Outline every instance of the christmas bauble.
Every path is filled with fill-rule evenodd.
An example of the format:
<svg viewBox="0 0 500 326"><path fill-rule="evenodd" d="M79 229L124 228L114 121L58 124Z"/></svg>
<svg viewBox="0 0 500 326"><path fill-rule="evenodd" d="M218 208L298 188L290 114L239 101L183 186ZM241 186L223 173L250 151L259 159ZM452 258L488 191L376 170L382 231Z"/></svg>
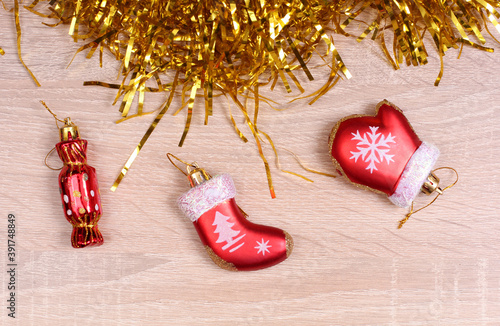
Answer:
<svg viewBox="0 0 500 326"><path fill-rule="evenodd" d="M179 206L184 213L193 223L207 252L214 262L222 268L236 271L261 269L275 265L286 259L291 253L293 246L292 237L286 232L278 228L253 223L248 220L243 212L237 205L235 201L236 190L232 178L227 174L223 174L210 178L203 169L196 168L189 173L188 177L193 188L179 198L178 202Z"/></svg>
<svg viewBox="0 0 500 326"><path fill-rule="evenodd" d="M57 152L64 165L59 175L59 185L64 213L68 221L73 225L73 229L71 237L71 243L74 248L82 248L88 246L97 246L103 244L103 237L98 228L98 222L102 214L102 208L100 198L100 194L95 169L87 164L87 158L86 153L87 145L87 141L80 138L78 129L68 118L64 127L60 129L61 142L55 145Z"/></svg>
<svg viewBox="0 0 500 326"><path fill-rule="evenodd" d="M363 115L354 115L343 118L333 127L329 141L329 148L332 160L339 172L352 183L359 187L386 194L393 203L401 207L409 207L421 190L428 193L438 190L438 180L431 172L440 152L435 146L420 140L401 110L393 104L385 100L377 105L375 116Z"/></svg>

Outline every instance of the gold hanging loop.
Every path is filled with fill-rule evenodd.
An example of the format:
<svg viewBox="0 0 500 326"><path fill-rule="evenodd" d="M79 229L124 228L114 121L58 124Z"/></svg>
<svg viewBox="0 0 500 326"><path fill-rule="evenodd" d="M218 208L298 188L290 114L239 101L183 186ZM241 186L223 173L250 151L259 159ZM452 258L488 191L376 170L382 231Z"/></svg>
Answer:
<svg viewBox="0 0 500 326"><path fill-rule="evenodd" d="M454 186L458 182L459 178L458 172L453 168L449 167L442 167L432 170L431 174L435 172L436 171L444 169L452 170L455 174L456 177L454 182L449 185L443 189L437 188L436 191L437 195L433 198L433 200L426 205L414 211L414 203L413 201L410 208L410 212L399 222L398 229L399 229L407 222L411 215L412 215L426 208L435 202L439 196L441 196L444 192L446 190Z"/></svg>
<svg viewBox="0 0 500 326"><path fill-rule="evenodd" d="M176 164L174 162L172 159L173 158L182 163L188 166L194 167L194 165L183 160L179 158L171 153L167 153L166 155L168 159L171 163L173 165L180 171L185 175L187 176L189 175L185 172Z"/></svg>
<svg viewBox="0 0 500 326"><path fill-rule="evenodd" d="M459 177L458 173L454 168L450 167L441 167L432 171L433 174L436 171L444 169L452 170L455 174L455 180L454 182L443 189L442 188L442 192L443 192L448 189L454 186L455 186L459 179Z"/></svg>
<svg viewBox="0 0 500 326"><path fill-rule="evenodd" d="M44 163L49 169L57 171L61 170L64 166L64 164L62 167L58 168L54 168L50 166L49 165L47 162L48 157L53 153L56 148L54 146L48 153L45 157L44 162Z"/></svg>

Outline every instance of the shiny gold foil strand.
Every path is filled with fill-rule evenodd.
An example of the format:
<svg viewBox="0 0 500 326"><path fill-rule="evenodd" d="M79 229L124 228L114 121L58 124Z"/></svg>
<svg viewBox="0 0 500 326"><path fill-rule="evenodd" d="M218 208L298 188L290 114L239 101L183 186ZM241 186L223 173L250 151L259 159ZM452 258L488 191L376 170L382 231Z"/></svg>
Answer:
<svg viewBox="0 0 500 326"><path fill-rule="evenodd" d="M188 110L186 122L184 131L178 145L180 147L182 147L189 130L191 122L194 104L195 99L197 91L201 86L201 82L199 80L195 80L194 84L192 85L191 90L190 96L188 104Z"/></svg>
<svg viewBox="0 0 500 326"><path fill-rule="evenodd" d="M129 100L129 98L135 96L135 92L137 91L137 86L141 79L141 76L137 77L139 71L139 67L134 67L134 69L125 73L124 74L123 80L118 91L114 101L112 104L115 105L119 100L122 96L122 101L118 110L124 118L126 117L128 112L123 113L125 109L129 109L132 103L131 100L129 106L126 105ZM131 75L127 85L125 84L127 79L129 75Z"/></svg>
<svg viewBox="0 0 500 326"><path fill-rule="evenodd" d="M261 130L259 130L259 133L264 135L271 146L273 151L275 155L276 163L277 168L281 171L301 178L309 182L314 182L313 180L306 177L298 173L281 168L281 166L277 149L274 143L269 135ZM289 150L282 148L294 156L294 157L302 168L307 171L310 172L323 175L332 177L336 177L336 176L326 173L314 170L306 167L301 161L296 154Z"/></svg>
<svg viewBox="0 0 500 326"><path fill-rule="evenodd" d="M418 32L415 26L415 19L410 9L409 5L402 1L399 4L397 0L393 0L399 10L400 16L403 22L403 26L402 31L406 34L406 38L408 46L408 58L414 66L427 63L427 57L426 53L423 49L422 45L422 41Z"/></svg>
<svg viewBox="0 0 500 326"><path fill-rule="evenodd" d="M76 0L76 5L74 15L71 21L71 22L68 34L72 36L73 36L76 34L78 34L78 24L80 16L80 11L82 0ZM77 42L77 38L75 37L74 36L74 41Z"/></svg>
<svg viewBox="0 0 500 326"><path fill-rule="evenodd" d="M21 38L22 34L21 30L19 12L19 4L18 0L14 0L14 6L15 22L17 37L17 47L19 60L20 60L22 64L28 72L37 86L39 87L41 86L35 76L32 72L27 66L24 62L22 58L21 45ZM0 51L3 52L3 50Z"/></svg>
<svg viewBox="0 0 500 326"><path fill-rule="evenodd" d="M128 90L126 91L121 104L119 111L122 112L122 116L125 117L127 116L132 104L134 98L136 93L139 92L139 107L142 108L143 104L144 96L141 96L145 91L144 83L154 75L155 71L153 71L146 74L139 74L136 72L133 74L128 86Z"/></svg>
<svg viewBox="0 0 500 326"><path fill-rule="evenodd" d="M275 11L271 17L270 21L271 27L271 37L274 41L276 50L278 53L278 57L285 71L295 84L301 93L305 92L303 88L297 79L291 71L291 69L287 61L287 56L282 45L282 42L276 41L277 36L287 25L290 21L290 15L293 15L296 10L292 9L291 12L286 14L283 18L279 17L278 13ZM284 43L284 39L280 40Z"/></svg>
<svg viewBox="0 0 500 326"><path fill-rule="evenodd" d="M115 84L107 83L99 81L84 81L83 86L99 86L107 88L116 89L120 89L122 85L120 84ZM165 88L163 85L162 88L146 87L144 89L145 92L162 92L168 89L170 87ZM129 87L125 87L126 90Z"/></svg>
<svg viewBox="0 0 500 326"><path fill-rule="evenodd" d="M399 31L401 20L398 20L394 14L392 8L392 0L382 2L384 1L377 1L376 7L378 8L379 13L377 19L356 39L359 41L363 40L373 29L377 28L376 24L377 20L381 19L384 12L388 16L393 28L395 34L394 38L394 42L398 41L403 52L406 52L406 44L401 36ZM382 33L381 39L381 43L382 49L384 53L395 69L400 69L398 64L400 61L396 53L397 51L395 47L394 54L395 60L392 59L387 50L384 39ZM349 15L349 18L355 17L362 12L358 11L353 14ZM349 19L341 25L345 27L353 19ZM363 6L360 10L365 8L368 6Z"/></svg>
<svg viewBox="0 0 500 326"><path fill-rule="evenodd" d="M298 173L283 169L281 166L278 153L277 148L269 135L261 130L258 129L254 126L257 131L258 135L262 134L266 138L272 149L274 153L276 161L276 165L279 170L286 173L299 177L309 182L314 182L314 181ZM321 175L335 178L337 176L332 174L315 170L307 167L300 159L296 154L286 148L280 147L280 149L284 150L291 154L303 169L309 172Z"/></svg>
<svg viewBox="0 0 500 326"><path fill-rule="evenodd" d="M373 22L373 23L369 25L369 27L356 39L359 43L360 42L368 35L374 30L376 30L379 28L381 19L381 18L380 14Z"/></svg>
<svg viewBox="0 0 500 326"><path fill-rule="evenodd" d="M455 41L464 43L478 49L483 50L489 52L493 52L493 49L491 48L484 47L470 41L466 32L466 27L462 25L456 16L451 8L449 8L448 11L452 21L459 32L463 38L459 38Z"/></svg>
<svg viewBox="0 0 500 326"><path fill-rule="evenodd" d="M444 46L443 51L446 51L448 47L452 47L452 43L448 41L448 37L443 45L443 41L440 33L444 33L439 26L440 23L432 13L427 10L427 6L425 6L417 2L415 4L421 15L425 24L426 24L427 28L431 35L435 43L438 48L438 51L441 51L441 46Z"/></svg>
<svg viewBox="0 0 500 326"><path fill-rule="evenodd" d="M462 37L463 40L469 41L469 39L462 25L458 20L451 7L449 9L448 7L449 14L452 21L455 25L457 29Z"/></svg>
<svg viewBox="0 0 500 326"><path fill-rule="evenodd" d="M253 123L256 128L257 128L258 113L259 113L260 105L259 86L259 85L260 84L256 83L253 90L254 96L254 116Z"/></svg>
<svg viewBox="0 0 500 326"><path fill-rule="evenodd" d="M327 45L332 57L332 67L337 66L339 70L343 73L346 78L349 79L353 77L343 62L335 46L334 47L333 39L330 38L325 34L320 25L315 25L316 29L320 32L322 38Z"/></svg>
<svg viewBox="0 0 500 326"><path fill-rule="evenodd" d="M305 170L309 172L317 174L334 178L338 176L333 174L312 169L306 166L298 156L298 155L291 151L283 147L279 147L280 149L285 151L292 155L299 165ZM284 172L292 174L298 176L307 180L313 182L313 181L299 174L293 172L282 170Z"/></svg>
<svg viewBox="0 0 500 326"><path fill-rule="evenodd" d="M214 62L215 58L216 32L218 28L218 22L214 21L211 32L210 40L206 49L206 52L208 52L208 64L206 76L206 80L204 81L205 101L206 114L205 117L205 125L209 124L208 123L208 117L213 115L213 87L214 69L217 69Z"/></svg>
<svg viewBox="0 0 500 326"><path fill-rule="evenodd" d="M314 98L308 103L311 105L315 102L323 95L336 85L336 83L342 78L337 74L337 70L333 69L332 69L328 78L327 82L318 90L308 95L300 97L298 97L290 101L290 103L300 100L312 97Z"/></svg>
<svg viewBox="0 0 500 326"><path fill-rule="evenodd" d="M282 169L280 164L279 157L276 147L270 136L266 133L261 130L258 130L259 134L262 134L266 138L269 143L270 144L275 156L276 164L277 168L281 171L301 178L309 182L313 182L314 181L300 174L290 171Z"/></svg>
<svg viewBox="0 0 500 326"><path fill-rule="evenodd" d="M277 70L285 88L288 93L291 93L292 91L284 73L285 73L283 65L279 57L274 48L269 41L265 40L263 40L266 49L270 55L270 58L272 58L274 64L277 68Z"/></svg>
<svg viewBox="0 0 500 326"><path fill-rule="evenodd" d="M23 6L25 9L41 17L48 18L49 18L53 17L53 13L51 14L44 14L40 12L33 9L40 1L41 0L36 0L31 3L31 4L27 6ZM4 7L5 9L5 6Z"/></svg>
<svg viewBox="0 0 500 326"><path fill-rule="evenodd" d="M286 29L285 31L286 35L286 39L290 47L296 58L299 62L300 66L310 81L314 80L314 79L305 62L303 58L299 52L297 48L297 44L293 41L291 39Z"/></svg>
<svg viewBox="0 0 500 326"><path fill-rule="evenodd" d="M466 27L471 29L475 35L478 40L483 44L487 43L486 42L486 41L480 32L478 27L476 23L474 22L475 18L471 13L466 5L461 0L457 0L457 4L460 9L461 9L462 13L459 18L466 24Z"/></svg>
<svg viewBox="0 0 500 326"><path fill-rule="evenodd" d="M484 26L487 32L490 36L492 38L498 43L500 44L500 41L496 38L495 37L491 32L489 29L487 24L484 25ZM486 18L484 13L482 12L481 11L481 15L484 21L486 21L487 18ZM463 44L462 45L463 47Z"/></svg>
<svg viewBox="0 0 500 326"><path fill-rule="evenodd" d="M488 15L487 16L488 18L500 34L500 25L496 19L494 18L500 19L500 15L492 6L492 5L483 0L476 0L476 2L482 5L485 9ZM487 29L486 25L485 23L485 26Z"/></svg>
<svg viewBox="0 0 500 326"><path fill-rule="evenodd" d="M294 76L290 74L290 70L284 54L280 46L279 42L277 42L276 38L282 26L279 22L280 19L276 11L271 11L266 14L266 17L269 23L269 28L267 32L263 25L257 20L254 21L255 27L259 33L258 41L260 46L264 46L265 51L267 51L270 56L274 68L277 68L279 75L286 89L290 94L291 89L287 80L284 74L286 72L292 79L298 88L302 91L302 88ZM259 74L252 73L253 77L252 81L256 82ZM261 49L261 47L256 47L257 49ZM247 31L249 30L250 26L248 26ZM252 82L249 86L253 86ZM265 34L269 32L269 35Z"/></svg>
<svg viewBox="0 0 500 326"><path fill-rule="evenodd" d="M228 103L228 111L230 118L231 124L232 122L233 127L238 135L245 143L249 141L248 140L240 130L237 125L235 120L232 114L232 112L229 99L227 96L227 94L224 94Z"/></svg>
<svg viewBox="0 0 500 326"><path fill-rule="evenodd" d="M116 33L116 30L111 30L105 34L100 37L97 38L93 41L89 43L84 45L77 50L73 56L67 67L68 69L76 57L77 54L89 48L95 47L103 41L111 36ZM92 56L90 56L86 55L87 59L88 59Z"/></svg>
<svg viewBox="0 0 500 326"><path fill-rule="evenodd" d="M254 118L253 123L251 123L248 115L246 109L241 109L244 114L247 122L256 140L258 146L259 152L264 163L266 171L270 193L272 198L275 198L275 194L272 182L272 178L269 166L265 157L260 143L262 140L260 136L262 134L266 138L272 149L274 153L276 159L276 163L279 170L285 173L291 174L310 182L314 182L312 180L300 174L290 171L282 169L279 162L279 156L275 145L270 136L266 133L261 130L257 126L257 121L259 105L259 102L258 83L253 90L255 103L255 107ZM329 175L324 173L309 169L300 162L301 167L310 172L326 175ZM240 137L244 137L241 133L237 127L232 115L230 111L230 117L236 131L240 133ZM247 100L250 98L247 94L244 99ZM246 138L243 140L246 142Z"/></svg>
<svg viewBox="0 0 500 326"><path fill-rule="evenodd" d="M122 180L124 178L130 167L145 144L150 136L169 108L173 99L178 82L179 70L177 72L172 83L172 88L169 96L166 102L163 107L154 120L146 132L141 140L132 153L120 172L119 176L117 178L111 188L111 191L115 191Z"/></svg>
<svg viewBox="0 0 500 326"><path fill-rule="evenodd" d="M398 44L400 46L396 49L399 49L402 56L399 56L396 54L397 50L394 50L396 63L402 63L403 56L404 57L408 58L408 46L407 41L404 36L402 30L405 26L401 26L401 20L399 16L395 14L392 5L393 4L392 0L384 0L383 5L384 10L386 11L389 16L391 22L395 36L394 37L394 45ZM407 62L408 65L408 59Z"/></svg>
<svg viewBox="0 0 500 326"><path fill-rule="evenodd" d="M351 6L344 9L344 14L348 17L340 26L340 28L344 29L359 15L368 7L372 5L373 4L369 2L371 1L362 1L364 2L362 6L355 11L353 11L355 4L353 4L357 1L354 1L352 6L351 4Z"/></svg>
<svg viewBox="0 0 500 326"><path fill-rule="evenodd" d="M434 86L438 86L442 78L444 71L444 62L443 58L444 54L443 43L442 45L443 39L442 35L440 35L439 40L438 48L438 52L440 60L440 71L435 81Z"/></svg>
<svg viewBox="0 0 500 326"><path fill-rule="evenodd" d="M380 44L383 52L386 56L386 57L389 61L395 70L399 70L399 66L396 60L393 59L389 52L385 43L385 27L379 34L378 38L380 39Z"/></svg>
<svg viewBox="0 0 500 326"><path fill-rule="evenodd" d="M268 185L272 199L276 197L272 180L271 173L268 162L263 152L262 146L259 138L259 132L252 122L245 107L238 99L233 93L229 93L233 101L240 109L243 114L244 114L245 120L253 135L257 145L260 157L264 164Z"/></svg>
<svg viewBox="0 0 500 326"><path fill-rule="evenodd" d="M301 93L302 93L306 90L302 87L300 83L291 70L291 68L287 61L287 56L284 51L281 42L280 42L275 45L277 47L277 51L279 55L280 60L282 61L283 69L294 83ZM285 43L284 40L283 43Z"/></svg>

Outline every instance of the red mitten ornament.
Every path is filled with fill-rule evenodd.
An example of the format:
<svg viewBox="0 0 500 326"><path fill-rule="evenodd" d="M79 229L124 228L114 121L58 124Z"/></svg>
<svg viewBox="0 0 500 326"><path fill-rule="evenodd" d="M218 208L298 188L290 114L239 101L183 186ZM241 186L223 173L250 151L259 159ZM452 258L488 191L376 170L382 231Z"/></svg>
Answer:
<svg viewBox="0 0 500 326"><path fill-rule="evenodd" d="M391 202L400 207L409 207L420 191L429 194L435 191L441 195L442 191L438 186L439 180L431 171L439 155L439 150L434 146L426 142L421 141L400 109L388 101L384 100L377 105L375 116L359 115L354 115L343 118L333 127L329 140L329 148L333 162L340 173L356 186L386 194Z"/></svg>
<svg viewBox="0 0 500 326"><path fill-rule="evenodd" d="M59 175L59 184L63 208L67 220L73 225L73 229L71 237L71 243L74 248L82 248L88 246L100 246L103 242L103 238L97 224L102 214L102 210L99 191L95 169L87 164L86 154L87 144L86 140L80 139L78 127L72 123L70 119L64 119L65 124L60 130L60 137L61 141L56 146L57 152L64 165Z"/></svg>
<svg viewBox="0 0 500 326"><path fill-rule="evenodd" d="M219 175L212 178L194 162L188 166L188 178L192 188L178 199L178 205L183 212L193 223L208 254L217 265L225 269L235 271L248 271L266 268L277 264L283 261L291 254L293 247L292 237L286 232L278 228L255 224L247 220L246 216L237 205L234 198L236 194L234 183L228 174Z"/></svg>

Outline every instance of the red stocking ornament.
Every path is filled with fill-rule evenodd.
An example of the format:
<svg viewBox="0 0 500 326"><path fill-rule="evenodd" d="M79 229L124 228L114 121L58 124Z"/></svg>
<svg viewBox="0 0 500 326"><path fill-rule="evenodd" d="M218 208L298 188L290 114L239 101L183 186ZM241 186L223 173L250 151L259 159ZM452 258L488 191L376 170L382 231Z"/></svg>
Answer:
<svg viewBox="0 0 500 326"><path fill-rule="evenodd" d="M188 165L188 178L192 188L178 199L178 205L183 212L193 223L208 254L219 267L234 271L248 271L266 268L277 264L283 261L291 254L293 247L292 237L286 232L278 228L255 224L247 220L246 216L236 203L234 198L236 194L234 183L228 174L219 175L212 178L195 163Z"/></svg>
<svg viewBox="0 0 500 326"><path fill-rule="evenodd" d="M340 173L352 183L359 187L386 194L391 202L400 207L409 207L420 191L430 194L436 191L441 195L442 191L438 186L439 180L431 171L439 155L439 150L434 146L426 142L421 141L400 109L388 101L384 100L377 105L375 116L361 115L354 115L343 118L335 126L330 134L329 145L330 152L333 162Z"/></svg>

